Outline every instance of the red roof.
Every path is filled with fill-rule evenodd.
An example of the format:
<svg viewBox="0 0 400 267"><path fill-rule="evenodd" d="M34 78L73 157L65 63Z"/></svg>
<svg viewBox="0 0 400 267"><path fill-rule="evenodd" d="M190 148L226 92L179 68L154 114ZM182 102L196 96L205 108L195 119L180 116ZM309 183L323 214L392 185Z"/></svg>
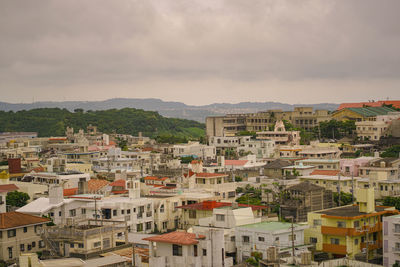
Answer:
<svg viewBox="0 0 400 267"><path fill-rule="evenodd" d="M206 237L203 235L197 235L193 233L192 233L176 231L174 232L168 233L156 236L148 237L143 239L143 240L155 242L168 243L183 245L194 245L199 243L198 239L203 239Z"/></svg>
<svg viewBox="0 0 400 267"><path fill-rule="evenodd" d="M309 175L322 175L333 176L337 176L340 172L339 170L315 170Z"/></svg>
<svg viewBox="0 0 400 267"><path fill-rule="evenodd" d="M120 179L115 181L111 183L110 182L110 186L114 186L123 187L125 188L126 181L122 179Z"/></svg>
<svg viewBox="0 0 400 267"><path fill-rule="evenodd" d="M193 160L192 159L191 164L199 164L202 162L199 160Z"/></svg>
<svg viewBox="0 0 400 267"><path fill-rule="evenodd" d="M193 171L189 170L189 173L185 173L184 176L184 177L188 177L189 174L189 177L193 176L195 173Z"/></svg>
<svg viewBox="0 0 400 267"><path fill-rule="evenodd" d="M6 229L19 227L36 224L41 224L46 223L50 221L49 219L17 212L7 212L5 213L0 213L0 229Z"/></svg>
<svg viewBox="0 0 400 267"><path fill-rule="evenodd" d="M225 207L229 207L232 206L232 203L228 202L207 201L206 201L203 201L203 202L191 204L176 207L179 208L193 210L207 210L211 211L215 208ZM253 211L256 210L267 209L267 207L266 206L254 205L238 204L239 207L251 207Z"/></svg>
<svg viewBox="0 0 400 267"><path fill-rule="evenodd" d="M160 181L164 181L168 179L168 177L165 177L161 178L152 176L148 176L143 179L145 180L153 180Z"/></svg>
<svg viewBox="0 0 400 267"><path fill-rule="evenodd" d="M225 165L243 166L249 161L247 160L225 160Z"/></svg>
<svg viewBox="0 0 400 267"><path fill-rule="evenodd" d="M372 107L379 107L383 105L383 104L390 105L391 105L396 108L400 108L400 100L389 100L385 101L367 102L349 103L341 103L337 110L340 110L346 108L355 108L367 106Z"/></svg>
<svg viewBox="0 0 400 267"><path fill-rule="evenodd" d="M128 193L128 190L119 190L115 191L112 191L113 194L123 194Z"/></svg>
<svg viewBox="0 0 400 267"><path fill-rule="evenodd" d="M68 196L72 196L78 194L78 188L71 188L67 189L64 189L63 192L64 197Z"/></svg>
<svg viewBox="0 0 400 267"><path fill-rule="evenodd" d="M109 182L105 180L99 179L90 179L88 182L88 191L91 192L95 192L101 189L109 184Z"/></svg>
<svg viewBox="0 0 400 267"><path fill-rule="evenodd" d="M196 173L196 177L199 178L208 178L221 177L225 177L229 175L222 173Z"/></svg>
<svg viewBox="0 0 400 267"><path fill-rule="evenodd" d="M4 192L15 191L19 189L15 184L3 184L5 185L0 185L0 193Z"/></svg>

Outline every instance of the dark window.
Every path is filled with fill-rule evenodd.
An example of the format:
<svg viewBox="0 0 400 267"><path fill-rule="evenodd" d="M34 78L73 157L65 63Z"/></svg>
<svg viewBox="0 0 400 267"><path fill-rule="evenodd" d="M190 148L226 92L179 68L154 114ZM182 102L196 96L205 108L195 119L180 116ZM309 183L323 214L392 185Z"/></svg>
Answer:
<svg viewBox="0 0 400 267"><path fill-rule="evenodd" d="M265 238L263 237L258 237L258 239L260 242L264 242L265 240Z"/></svg>
<svg viewBox="0 0 400 267"><path fill-rule="evenodd" d="M9 260L10 259L14 258L13 257L13 250L12 252L13 248L12 247L8 247Z"/></svg>
<svg viewBox="0 0 400 267"><path fill-rule="evenodd" d="M173 244L173 256L182 256L182 246L180 245Z"/></svg>
<svg viewBox="0 0 400 267"><path fill-rule="evenodd" d="M194 245L194 257L197 257L198 255L198 249L197 245Z"/></svg>
<svg viewBox="0 0 400 267"><path fill-rule="evenodd" d="M84 244L80 244L82 243L78 244L79 249L80 248L84 248Z"/></svg>
<svg viewBox="0 0 400 267"><path fill-rule="evenodd" d="M23 230L24 233L28 232L27 231L27 227L24 227Z"/></svg>
<svg viewBox="0 0 400 267"><path fill-rule="evenodd" d="M203 256L206 256L207 254L207 250L205 249L201 250L203 251Z"/></svg>
<svg viewBox="0 0 400 267"><path fill-rule="evenodd" d="M24 244L20 244L20 251L24 251L25 249L25 248Z"/></svg>
<svg viewBox="0 0 400 267"><path fill-rule="evenodd" d="M36 242L32 242L32 248L36 247Z"/></svg>
<svg viewBox="0 0 400 267"><path fill-rule="evenodd" d="M8 235L8 238L15 237L16 235L16 230L14 229L10 230L7 231Z"/></svg>

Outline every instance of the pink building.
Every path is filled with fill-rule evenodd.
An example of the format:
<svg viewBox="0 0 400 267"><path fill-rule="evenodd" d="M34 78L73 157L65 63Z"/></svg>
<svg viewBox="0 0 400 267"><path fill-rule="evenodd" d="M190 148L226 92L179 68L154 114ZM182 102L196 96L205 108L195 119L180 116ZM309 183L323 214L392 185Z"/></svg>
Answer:
<svg viewBox="0 0 400 267"><path fill-rule="evenodd" d="M367 165L371 160L376 159L375 157L359 157L361 158L344 159L340 159L340 167L341 173L347 176L349 176L354 175L355 177L359 176L359 167L362 167Z"/></svg>

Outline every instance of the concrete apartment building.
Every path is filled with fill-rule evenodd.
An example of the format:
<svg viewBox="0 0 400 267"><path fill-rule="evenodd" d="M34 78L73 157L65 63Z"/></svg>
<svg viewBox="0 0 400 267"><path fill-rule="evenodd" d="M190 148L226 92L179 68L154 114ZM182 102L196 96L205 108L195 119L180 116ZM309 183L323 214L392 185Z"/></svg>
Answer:
<svg viewBox="0 0 400 267"><path fill-rule="evenodd" d="M281 213L283 217L293 217L295 222L306 222L308 212L319 210L326 209L334 207L333 196L332 191L316 185L306 181L289 187L285 190L283 195L282 200L280 207L281 209Z"/></svg>
<svg viewBox="0 0 400 267"><path fill-rule="evenodd" d="M12 140L19 139L29 139L36 138L38 134L37 132L4 132L0 133L0 144L4 144Z"/></svg>
<svg viewBox="0 0 400 267"><path fill-rule="evenodd" d="M397 263L400 264L400 215L396 215L383 218L383 266L390 267Z"/></svg>
<svg viewBox="0 0 400 267"><path fill-rule="evenodd" d="M0 213L0 260L10 263L15 263L20 254L21 253L30 252L34 253L44 250L45 244L40 236L41 230L44 225L50 221L49 219L16 212L7 212L5 213Z"/></svg>
<svg viewBox="0 0 400 267"><path fill-rule="evenodd" d="M295 146L300 144L300 131L287 131L282 120L276 122L275 126L273 131L260 131L256 133L257 135L256 139L265 140L270 140L274 141L276 145L286 145Z"/></svg>
<svg viewBox="0 0 400 267"><path fill-rule="evenodd" d="M393 207L375 206L374 190L372 188L358 189L357 198L358 205L350 205L317 211L308 213L308 223L310 228L305 231L305 240L311 244L315 244L316 251L322 252L330 258L338 258L346 256L351 259L365 259L366 254L362 253L363 249L368 249L368 259L370 260L379 257L378 251L382 246L382 223L383 217L400 213Z"/></svg>
<svg viewBox="0 0 400 267"><path fill-rule="evenodd" d="M262 254L262 259L266 258L267 248L273 246L279 247L279 253L287 252L291 254L292 239L294 239L294 243L296 247L295 255L299 254L307 249L304 245L304 230L308 228L308 226L295 224L293 226L293 231L294 235L292 235L292 224L284 222L261 222L259 223L244 225L236 227L236 235L235 240L237 251L237 261L240 262L244 261L251 256L253 252L258 252Z"/></svg>
<svg viewBox="0 0 400 267"><path fill-rule="evenodd" d="M361 140L379 141L381 137L387 137L390 133L391 123L395 120L400 119L400 112L390 112L386 115L380 115L376 116L375 120L371 121L371 120L360 121L356 122L356 129L357 137Z"/></svg>
<svg viewBox="0 0 400 267"><path fill-rule="evenodd" d="M310 159L298 160L295 163L295 165L299 165L301 164L304 166L315 166L317 170L338 170L340 167L340 160L338 159L328 159L312 158L308 158Z"/></svg>
<svg viewBox="0 0 400 267"><path fill-rule="evenodd" d="M79 183L80 179L84 179L85 181L89 181L90 177L90 173L70 172L56 173L44 172L40 172L36 173L32 172L32 173L27 174L22 178L22 182L26 182L35 184L46 185L46 186L51 185L62 185L64 189L71 188L77 188Z"/></svg>
<svg viewBox="0 0 400 267"><path fill-rule="evenodd" d="M198 142L189 141L187 144L181 144L173 145L172 149L173 151L173 157L178 157L193 156L197 158L199 158L203 160L211 160L215 159L216 153L216 149L214 146L210 146L201 144Z"/></svg>
<svg viewBox="0 0 400 267"><path fill-rule="evenodd" d="M264 112L237 114L228 114L224 116L206 117L206 133L208 137L213 136L235 136L237 132L246 131L254 132L267 131L279 120L285 120L291 123L296 127L300 127L306 129L311 129L320 123L318 122L330 120L330 113L326 110L316 110L314 113L312 108L308 107L295 107L293 111L269 110Z"/></svg>

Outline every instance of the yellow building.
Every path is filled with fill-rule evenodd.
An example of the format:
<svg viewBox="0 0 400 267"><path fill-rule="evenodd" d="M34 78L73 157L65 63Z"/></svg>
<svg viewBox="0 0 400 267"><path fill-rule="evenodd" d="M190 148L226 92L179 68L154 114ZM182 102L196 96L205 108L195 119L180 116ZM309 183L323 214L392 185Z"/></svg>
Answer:
<svg viewBox="0 0 400 267"><path fill-rule="evenodd" d="M333 113L332 115L332 119L339 121L351 120L356 121L375 121L377 116L382 115L386 115L390 112L395 112L397 111L387 107L359 107L355 108L344 108Z"/></svg>
<svg viewBox="0 0 400 267"><path fill-rule="evenodd" d="M400 213L393 207L375 206L374 197L374 190L371 188L359 189L357 196L358 205L350 205L323 210L309 213L308 218L309 229L305 229L305 241L315 245L316 251L324 252L328 254L330 258L338 258L347 256L352 259L356 257L363 257L362 253L363 249L368 250L368 258L371 259L377 257L377 250L382 248L382 217Z"/></svg>

